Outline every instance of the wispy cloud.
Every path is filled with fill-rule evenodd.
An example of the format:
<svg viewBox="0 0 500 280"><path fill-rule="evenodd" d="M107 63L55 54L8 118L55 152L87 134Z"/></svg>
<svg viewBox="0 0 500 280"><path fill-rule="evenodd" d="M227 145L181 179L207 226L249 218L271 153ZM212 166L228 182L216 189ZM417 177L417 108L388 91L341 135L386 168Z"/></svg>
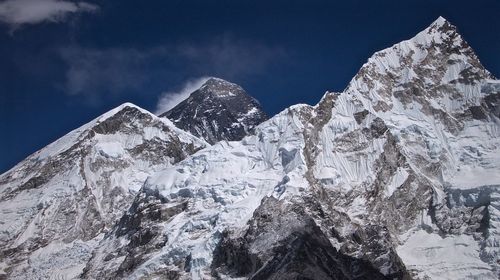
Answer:
<svg viewBox="0 0 500 280"><path fill-rule="evenodd" d="M96 12L99 8L97 5L86 2L75 2L60 0L7 0L0 3L0 21L9 25L14 29L26 24L36 24L44 22L60 22L65 20L69 14L72 14L86 12Z"/></svg>
<svg viewBox="0 0 500 280"><path fill-rule="evenodd" d="M60 51L61 58L67 63L66 79L64 88L67 93L71 95L84 94L92 95L107 94L118 94L126 90L133 90L141 87L147 80L147 75L146 70L147 66L158 54L162 50L153 50L141 51L133 49L108 49L104 50L75 48L65 48Z"/></svg>
<svg viewBox="0 0 500 280"><path fill-rule="evenodd" d="M190 94L202 86L210 77L199 77L201 78L190 79L177 91L170 91L162 93L159 99L156 107L155 114L161 114L171 109L184 100L189 97Z"/></svg>
<svg viewBox="0 0 500 280"><path fill-rule="evenodd" d="M265 45L257 42L237 39L230 35L226 35L215 38L214 40L200 44L199 42L181 45L176 51L187 60L191 62L192 67L209 71L215 76L221 76L229 78L238 78L262 72L270 63L278 61L287 55L285 50L281 47Z"/></svg>
<svg viewBox="0 0 500 280"><path fill-rule="evenodd" d="M67 93L73 95L93 95L93 98L100 95L111 94L119 94L123 92L152 90L159 85L164 88L158 88L157 94L162 92L162 100L158 105L157 110L163 110L177 98L166 97L180 92L178 87L172 87L168 85L193 84L199 79L188 79L187 83L185 77L195 77L216 76L231 80L242 80L257 75L267 73L267 69L272 63L276 63L286 57L286 51L279 47L269 46L246 40L239 40L229 36L221 36L208 41L159 46L145 49L129 48L92 49L77 47L62 48L59 54L67 66L64 88Z"/></svg>

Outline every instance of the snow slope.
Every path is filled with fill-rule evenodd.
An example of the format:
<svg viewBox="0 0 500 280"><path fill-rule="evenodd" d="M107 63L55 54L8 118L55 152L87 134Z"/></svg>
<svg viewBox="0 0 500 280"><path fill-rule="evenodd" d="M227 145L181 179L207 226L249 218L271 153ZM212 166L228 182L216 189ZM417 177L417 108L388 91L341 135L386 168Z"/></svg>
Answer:
<svg viewBox="0 0 500 280"><path fill-rule="evenodd" d="M166 214L160 218L151 218L151 224L145 225L148 221L142 214L139 228L132 222L121 223L110 236L102 242L90 264L100 268L86 275L90 278L115 278L115 270L125 262L127 258L134 259L134 265L144 262L126 277L133 279L165 270L175 270L175 263L182 262L188 255L191 260L191 277L198 279L210 276L210 272L203 270L210 265L212 252L217 244L223 228L240 228L251 218L254 209L258 207L262 198L267 195L282 197L298 192L298 188L305 184L303 176L304 170L302 157L300 153L303 144L302 133L302 125L293 108L279 114L258 127L256 135L250 136L239 142L220 142L197 153L179 164L158 173L148 178L142 190L143 195L137 197L127 215L133 217L139 215L137 208L146 207L140 212L149 213L161 203L161 212L168 212L167 209L186 203L185 210L172 217ZM131 248L130 235L144 235L141 231L148 231L153 225L160 228L149 243L156 253L145 258L137 256ZM108 254L114 255L117 259L105 260ZM296 151L292 157L284 152ZM168 242L163 240L163 236L168 236ZM152 244L163 244L160 248ZM288 171L283 170L283 165L287 167ZM120 233L123 229L127 234Z"/></svg>

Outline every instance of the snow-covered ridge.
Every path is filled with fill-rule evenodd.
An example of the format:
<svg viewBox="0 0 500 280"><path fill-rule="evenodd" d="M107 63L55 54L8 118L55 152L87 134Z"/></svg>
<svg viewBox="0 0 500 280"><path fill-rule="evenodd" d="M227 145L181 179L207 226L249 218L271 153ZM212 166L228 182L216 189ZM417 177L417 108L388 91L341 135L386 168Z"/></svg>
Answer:
<svg viewBox="0 0 500 280"><path fill-rule="evenodd" d="M103 122L126 108L134 108L144 114L156 119L167 126L177 134L185 139L192 138L194 137L192 135L176 127L169 119L163 118L159 118L154 114L130 102L126 102L118 106L101 115L80 127L69 132L57 140L29 156L27 159L41 161L50 156L63 152L79 141L85 136L84 132L98 124ZM8 173L20 168L21 161L20 163L4 173L0 175L1 177ZM199 143L207 145L207 143L201 139L198 139Z"/></svg>
<svg viewBox="0 0 500 280"><path fill-rule="evenodd" d="M0 220L5 225L0 233L0 252L15 252L2 257L2 267L8 268L10 277L46 277L61 274L72 278L79 274L97 242L122 214L149 175L182 159L209 144L177 128L168 120L159 118L147 111L128 102L98 117L30 156L8 172L0 176L0 201L1 205Z"/></svg>

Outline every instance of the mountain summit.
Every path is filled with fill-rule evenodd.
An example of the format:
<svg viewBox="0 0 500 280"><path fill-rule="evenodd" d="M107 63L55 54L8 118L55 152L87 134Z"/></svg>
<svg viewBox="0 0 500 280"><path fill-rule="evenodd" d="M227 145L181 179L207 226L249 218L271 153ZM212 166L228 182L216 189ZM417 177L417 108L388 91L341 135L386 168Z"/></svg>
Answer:
<svg viewBox="0 0 500 280"><path fill-rule="evenodd" d="M258 101L246 93L244 89L238 85L219 78L209 78L201 87L195 91L185 100L170 110L160 115L169 119L178 127L213 144L221 140L227 140L229 141L240 140L255 128L255 126L268 119L268 117L261 107Z"/></svg>

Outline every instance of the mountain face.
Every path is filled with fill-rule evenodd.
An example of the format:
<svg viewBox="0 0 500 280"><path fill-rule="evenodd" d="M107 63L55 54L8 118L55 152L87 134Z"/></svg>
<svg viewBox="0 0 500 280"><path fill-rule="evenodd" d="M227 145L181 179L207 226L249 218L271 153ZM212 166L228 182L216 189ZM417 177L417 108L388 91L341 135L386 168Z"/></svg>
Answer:
<svg viewBox="0 0 500 280"><path fill-rule="evenodd" d="M23 161L11 170L0 176L0 221L1 225L0 238L1 270L10 278L40 278L77 277L91 255L93 247L129 207L147 177L154 172L170 166L207 145L205 142L177 128L173 124L131 104L124 104L66 135Z"/></svg>
<svg viewBox="0 0 500 280"><path fill-rule="evenodd" d="M195 147L178 158L140 178L140 188L135 188L122 215L112 215L114 207L105 208L82 206L76 209L97 209L95 215L86 214L86 223L108 216L110 222L90 240L83 233L71 239L72 234L49 235L31 229L40 225L40 221L58 221L72 229L97 228L71 224L81 219L24 218L36 212L40 189L59 193L58 184L70 185L73 177L58 171L57 181L45 183L39 188L24 188L28 181L48 168L36 164L43 154L64 154L63 150L78 137L67 136L24 161L0 178L2 221L12 231L2 231L2 268L10 278L22 278L21 273L60 273L69 271L83 279L489 279L499 279L500 238L500 84L481 64L471 48L449 22L440 18L413 38L376 53L365 63L343 92L326 94L316 106L294 105L253 128L253 132L239 141L222 141L187 155L204 146L200 140L180 131L174 130ZM137 134L120 137L125 143L152 136L148 122ZM155 151L154 144L140 150L150 156L173 153ZM93 188L94 193L110 188L112 183L106 182ZM121 120L105 126L108 131L121 126ZM150 116L151 120L163 123L174 131L170 122ZM79 204L97 201L87 194ZM94 131L95 122L77 131ZM160 164L164 161L160 158L149 166ZM25 210L22 205L31 205L35 209ZM142 163L135 168L151 169ZM32 236L28 244L23 234ZM16 226L19 221L30 226ZM101 195L103 201L112 196Z"/></svg>
<svg viewBox="0 0 500 280"><path fill-rule="evenodd" d="M218 78L210 78L197 90L192 93L188 98L170 110L160 115L171 120L176 126L194 135L203 139L212 144L222 140L226 140L231 141L240 140L255 128L255 126L268 119L268 117L257 101L246 93L241 87L237 85Z"/></svg>

